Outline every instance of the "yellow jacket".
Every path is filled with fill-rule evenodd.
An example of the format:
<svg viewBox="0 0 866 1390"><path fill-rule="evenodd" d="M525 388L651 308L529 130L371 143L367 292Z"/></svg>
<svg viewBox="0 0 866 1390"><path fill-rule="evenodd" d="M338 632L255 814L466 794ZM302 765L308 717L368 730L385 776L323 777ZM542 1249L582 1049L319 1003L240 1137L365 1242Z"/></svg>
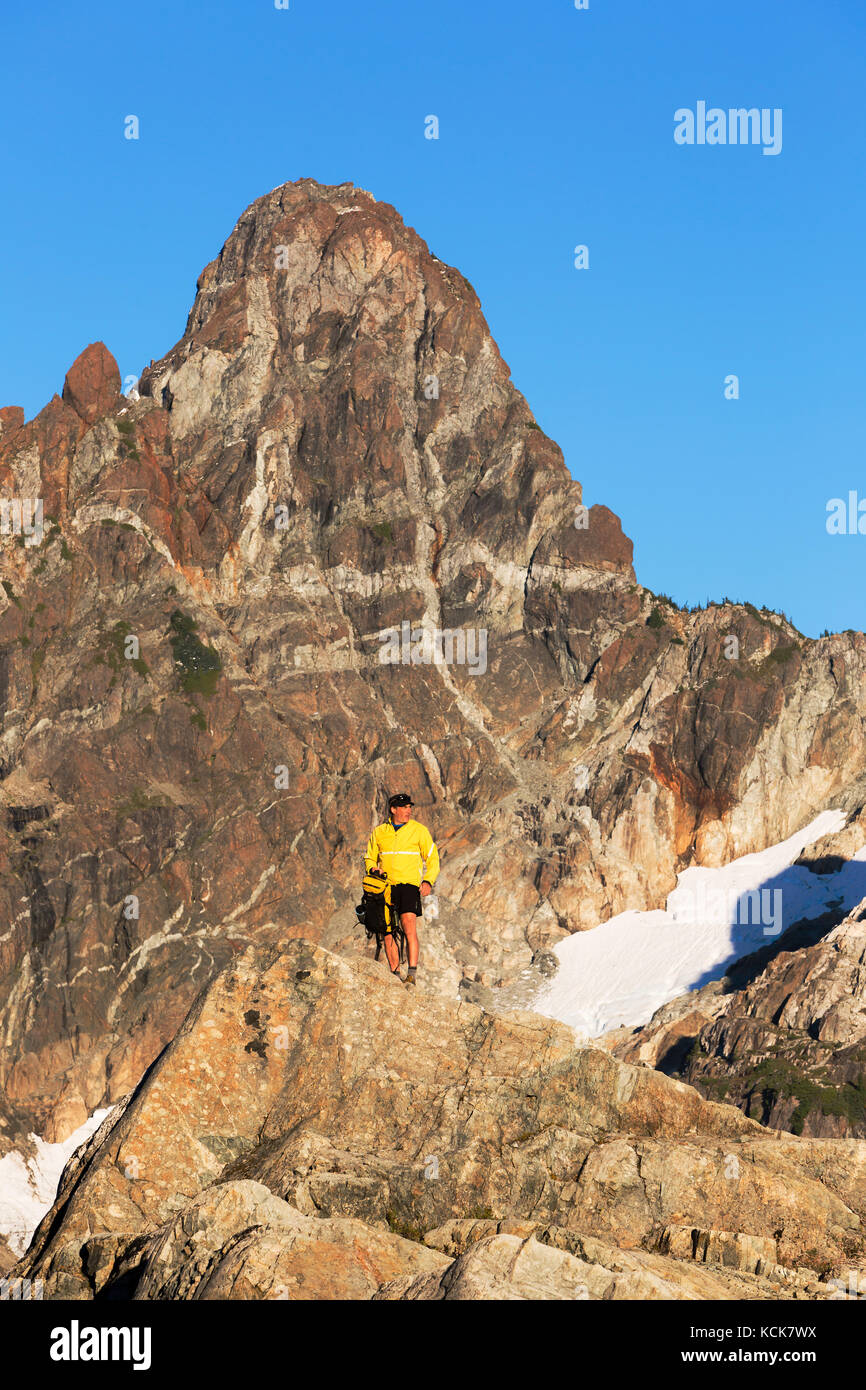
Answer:
<svg viewBox="0 0 866 1390"><path fill-rule="evenodd" d="M387 874L390 883L407 883L419 886L424 879L433 886L439 871L439 857L437 848L427 827L411 818L395 831L390 821L378 825L372 832L365 855L365 871L378 867Z"/></svg>

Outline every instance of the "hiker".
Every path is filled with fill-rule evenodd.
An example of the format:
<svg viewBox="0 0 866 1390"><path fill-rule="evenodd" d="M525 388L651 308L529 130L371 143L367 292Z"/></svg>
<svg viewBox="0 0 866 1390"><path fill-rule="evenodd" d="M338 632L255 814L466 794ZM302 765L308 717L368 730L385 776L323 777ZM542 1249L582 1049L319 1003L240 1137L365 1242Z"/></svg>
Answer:
<svg viewBox="0 0 866 1390"><path fill-rule="evenodd" d="M384 936L385 951L392 974L397 974L407 987L414 987L419 953L416 920L422 911L421 899L429 895L439 871L439 858L437 848L427 827L410 817L413 805L409 794L399 793L388 798L389 819L373 829L364 858L367 873L377 867L385 873L391 886L391 908L398 916L405 935L408 949L408 967L406 977L399 975L400 957L391 933Z"/></svg>

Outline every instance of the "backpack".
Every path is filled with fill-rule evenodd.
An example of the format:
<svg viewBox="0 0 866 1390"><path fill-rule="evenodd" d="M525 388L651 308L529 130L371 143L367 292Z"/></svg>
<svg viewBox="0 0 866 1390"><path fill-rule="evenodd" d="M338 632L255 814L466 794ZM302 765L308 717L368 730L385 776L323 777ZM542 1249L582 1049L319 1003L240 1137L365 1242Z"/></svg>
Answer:
<svg viewBox="0 0 866 1390"><path fill-rule="evenodd" d="M373 869L364 877L362 901L355 909L357 919L365 928L367 939L376 938L376 950L374 959L378 961L385 936L391 934L398 949L400 964L406 958L405 947L405 935L397 915L391 907L391 888L386 875L379 870Z"/></svg>

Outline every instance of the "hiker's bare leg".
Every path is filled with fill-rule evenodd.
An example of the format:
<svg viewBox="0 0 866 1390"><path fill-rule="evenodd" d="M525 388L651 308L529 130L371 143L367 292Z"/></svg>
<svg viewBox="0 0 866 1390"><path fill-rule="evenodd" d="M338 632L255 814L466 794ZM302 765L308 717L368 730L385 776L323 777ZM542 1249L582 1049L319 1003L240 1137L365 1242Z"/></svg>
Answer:
<svg viewBox="0 0 866 1390"><path fill-rule="evenodd" d="M390 932L384 936L384 950L392 973L399 967L399 953L395 942Z"/></svg>
<svg viewBox="0 0 866 1390"><path fill-rule="evenodd" d="M416 913L407 912L401 914L401 923L406 936L408 952L408 963L409 967L418 966L419 946L416 928Z"/></svg>

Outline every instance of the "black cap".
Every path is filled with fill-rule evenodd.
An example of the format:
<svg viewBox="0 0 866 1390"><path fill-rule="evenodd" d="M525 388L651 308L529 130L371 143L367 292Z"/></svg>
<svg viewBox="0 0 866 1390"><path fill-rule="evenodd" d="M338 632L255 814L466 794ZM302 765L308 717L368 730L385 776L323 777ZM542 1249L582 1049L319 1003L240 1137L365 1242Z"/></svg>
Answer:
<svg viewBox="0 0 866 1390"><path fill-rule="evenodd" d="M410 796L404 792L390 796L388 803L389 809L398 806L412 806L413 804Z"/></svg>

